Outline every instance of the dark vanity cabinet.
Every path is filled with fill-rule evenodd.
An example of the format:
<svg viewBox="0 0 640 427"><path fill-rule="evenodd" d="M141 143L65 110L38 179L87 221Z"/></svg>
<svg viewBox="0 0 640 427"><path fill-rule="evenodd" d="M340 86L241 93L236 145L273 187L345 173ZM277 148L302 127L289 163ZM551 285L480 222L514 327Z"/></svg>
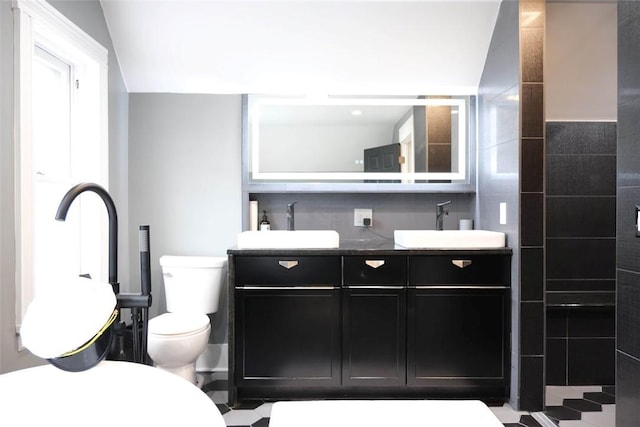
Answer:
<svg viewBox="0 0 640 427"><path fill-rule="evenodd" d="M397 386L405 384L406 359L406 258L395 256L344 256L343 306L343 386Z"/></svg>
<svg viewBox="0 0 640 427"><path fill-rule="evenodd" d="M408 262L407 385L412 386L422 386L430 388L440 388L450 393L461 387L498 397L504 395L509 379L509 312L510 294L509 289L510 265L502 255L436 255L432 256L410 256Z"/></svg>
<svg viewBox="0 0 640 427"><path fill-rule="evenodd" d="M249 396L261 396L294 387L299 389L335 386L340 385L341 351L340 311L341 291L341 257L318 257L292 256L286 257L235 257L235 376L234 380L239 389L246 388Z"/></svg>
<svg viewBox="0 0 640 427"><path fill-rule="evenodd" d="M233 289L230 295L230 404L249 399L395 398L432 398L453 397L502 399L508 396L510 338L510 249L491 251L339 251L230 251L229 279Z"/></svg>

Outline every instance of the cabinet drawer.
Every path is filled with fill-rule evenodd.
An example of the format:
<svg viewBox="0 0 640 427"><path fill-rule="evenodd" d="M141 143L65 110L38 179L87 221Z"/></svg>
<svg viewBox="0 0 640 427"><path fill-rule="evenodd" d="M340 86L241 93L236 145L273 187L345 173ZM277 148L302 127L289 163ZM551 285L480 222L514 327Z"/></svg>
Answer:
<svg viewBox="0 0 640 427"><path fill-rule="evenodd" d="M406 256L344 256L344 286L387 285L405 286L406 282Z"/></svg>
<svg viewBox="0 0 640 427"><path fill-rule="evenodd" d="M510 267L509 262L510 258L502 255L472 255L445 255L413 256L409 257L409 286L448 285L509 285L509 275Z"/></svg>
<svg viewBox="0 0 640 427"><path fill-rule="evenodd" d="M235 261L235 270L236 286L289 286L322 285L339 286L341 282L341 256L335 256L241 256L236 256Z"/></svg>

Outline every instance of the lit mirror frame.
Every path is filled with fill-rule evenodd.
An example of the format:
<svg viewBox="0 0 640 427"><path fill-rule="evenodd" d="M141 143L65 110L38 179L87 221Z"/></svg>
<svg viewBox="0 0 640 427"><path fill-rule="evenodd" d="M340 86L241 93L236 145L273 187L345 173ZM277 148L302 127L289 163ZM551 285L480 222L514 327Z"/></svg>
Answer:
<svg viewBox="0 0 640 427"><path fill-rule="evenodd" d="M352 97L348 98L328 97L317 98L309 97L285 97L248 95L248 119L249 165L249 181L254 182L273 182L292 181L307 182L316 181L321 182L400 181L409 183L419 181L449 181L453 184L457 183L464 184L468 182L468 167L467 162L469 146L467 111L468 97L462 98L431 98L423 99L404 97L382 97L378 98L368 97ZM260 172L260 115L263 108L270 106L304 106L408 106L453 106L458 108L458 145L457 172L384 172L380 173L372 172Z"/></svg>

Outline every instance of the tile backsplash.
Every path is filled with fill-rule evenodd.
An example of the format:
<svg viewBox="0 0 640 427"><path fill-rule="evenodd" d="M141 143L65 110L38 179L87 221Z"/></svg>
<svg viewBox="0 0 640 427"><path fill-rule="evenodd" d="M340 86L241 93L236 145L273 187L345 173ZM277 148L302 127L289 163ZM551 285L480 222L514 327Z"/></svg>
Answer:
<svg viewBox="0 0 640 427"><path fill-rule="evenodd" d="M474 219L475 205L475 194L423 193L395 193L391 194L383 193L258 193L250 195L249 199L258 201L259 218L265 209L273 230L286 230L286 205L295 201L295 226L296 230L329 229L338 231L341 241L378 241L386 237L392 239L394 229L434 229L436 221L436 204L449 200L453 201L448 207L448 214L444 219L444 229L458 229L460 219ZM354 212L356 208L373 209L373 223L369 230L354 226Z"/></svg>

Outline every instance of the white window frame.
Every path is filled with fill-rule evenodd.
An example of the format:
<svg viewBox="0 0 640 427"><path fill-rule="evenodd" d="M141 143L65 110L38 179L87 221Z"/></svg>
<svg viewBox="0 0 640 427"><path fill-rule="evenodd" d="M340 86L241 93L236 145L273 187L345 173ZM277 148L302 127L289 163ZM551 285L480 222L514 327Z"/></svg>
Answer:
<svg viewBox="0 0 640 427"><path fill-rule="evenodd" d="M98 64L99 96L99 121L100 179L98 183L106 188L108 184L108 50L102 46L44 0L13 0L14 20L14 110L15 114L14 131L15 201L16 263L16 332L18 333L26 308L33 298L34 290L32 267L33 253L32 235L33 225L32 207L33 201L31 196L34 183L32 156L32 140L31 123L32 99L31 95L32 81L32 65L35 45L64 54L66 48L70 56L79 53Z"/></svg>

